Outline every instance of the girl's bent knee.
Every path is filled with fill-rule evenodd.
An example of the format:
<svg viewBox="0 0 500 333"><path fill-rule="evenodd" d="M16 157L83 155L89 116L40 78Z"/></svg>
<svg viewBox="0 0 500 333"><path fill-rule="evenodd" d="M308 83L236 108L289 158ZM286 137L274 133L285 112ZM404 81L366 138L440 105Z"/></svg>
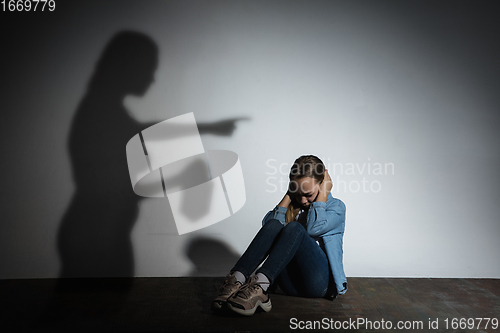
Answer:
<svg viewBox="0 0 500 333"><path fill-rule="evenodd" d="M304 232L306 231L303 225L301 224L297 221L290 221L285 227L286 229L291 230L296 230L300 232Z"/></svg>
<svg viewBox="0 0 500 333"><path fill-rule="evenodd" d="M293 222L290 222L282 229L280 233L282 234L289 235L289 236L296 235L302 237L307 234L306 230L300 223L296 221L291 221Z"/></svg>
<svg viewBox="0 0 500 333"><path fill-rule="evenodd" d="M284 227L284 225L277 219L271 219L264 224L263 228L276 228L280 229Z"/></svg>

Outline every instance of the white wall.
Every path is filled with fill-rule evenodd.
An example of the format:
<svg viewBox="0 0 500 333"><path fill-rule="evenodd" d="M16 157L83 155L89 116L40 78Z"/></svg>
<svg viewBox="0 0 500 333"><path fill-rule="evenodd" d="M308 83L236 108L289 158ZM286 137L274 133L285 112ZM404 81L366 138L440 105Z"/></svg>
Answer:
<svg viewBox="0 0 500 333"><path fill-rule="evenodd" d="M259 228L263 215L280 200L285 190L272 191L280 176L286 182L289 165L301 154L316 154L335 170L333 196L342 199L347 207L344 258L346 276L395 277L500 277L497 255L500 251L499 193L499 68L498 23L491 4L445 2L421 4L417 2L247 1L181 1L177 2L105 1L64 4L59 0L55 13L40 13L35 17L9 14L9 35L2 36L1 137L2 170L0 240L0 278L58 278L61 263L56 247L57 231L75 188L67 148L68 129L97 60L109 39L119 30L135 30L147 34L159 45L160 55L156 80L144 97L127 97L125 103L133 117L142 122L155 122L193 111L198 122L210 122L243 115L252 120L239 122L233 136L202 135L205 149L230 149L239 155L245 178L247 203L236 215L205 229L179 237L167 205L161 200L145 199L140 202L140 213L131 233L135 276L223 275L243 251ZM377 163L388 164L387 173L376 174ZM286 174L269 175L281 163Z"/></svg>

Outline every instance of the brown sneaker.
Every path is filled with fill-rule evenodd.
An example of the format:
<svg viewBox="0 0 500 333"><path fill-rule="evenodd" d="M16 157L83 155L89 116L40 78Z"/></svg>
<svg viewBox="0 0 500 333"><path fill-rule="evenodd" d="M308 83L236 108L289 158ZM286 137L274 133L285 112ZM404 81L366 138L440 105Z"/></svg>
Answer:
<svg viewBox="0 0 500 333"><path fill-rule="evenodd" d="M267 293L262 289L258 280L258 276L253 276L231 297L227 301L227 305L229 309L240 314L244 315L249 316L253 315L259 306L266 312L269 312L272 308L271 302L269 297Z"/></svg>
<svg viewBox="0 0 500 333"><path fill-rule="evenodd" d="M239 283L231 272L225 278L224 282L219 288L219 294L212 303L211 307L212 311L217 311L221 309L223 304L227 301L228 298L230 297L240 289L242 285L240 282Z"/></svg>

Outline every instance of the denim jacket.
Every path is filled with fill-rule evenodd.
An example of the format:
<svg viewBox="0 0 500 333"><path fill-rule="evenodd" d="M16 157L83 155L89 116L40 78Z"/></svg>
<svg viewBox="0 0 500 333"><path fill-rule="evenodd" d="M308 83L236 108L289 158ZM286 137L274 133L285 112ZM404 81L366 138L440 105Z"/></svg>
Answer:
<svg viewBox="0 0 500 333"><path fill-rule="evenodd" d="M325 251L330 265L331 273L330 279L334 281L328 285L335 286L335 288L329 287L326 297L331 299L335 298L337 294L344 294L347 290L347 282L343 267L343 237L345 225L345 204L340 200L334 197L329 193L326 202L316 201L310 205L307 217L307 232L312 237L320 237L323 239ZM263 225L268 221L272 219L278 219L282 224L286 225L285 214L287 209L277 205L274 209L268 212L263 219L262 223Z"/></svg>

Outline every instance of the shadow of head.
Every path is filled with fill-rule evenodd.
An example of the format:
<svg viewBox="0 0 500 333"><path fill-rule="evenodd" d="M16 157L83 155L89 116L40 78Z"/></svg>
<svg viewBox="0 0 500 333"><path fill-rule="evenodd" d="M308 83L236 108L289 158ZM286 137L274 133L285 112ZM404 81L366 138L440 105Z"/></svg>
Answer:
<svg viewBox="0 0 500 333"><path fill-rule="evenodd" d="M186 247L186 253L188 257L195 266L195 267L189 276L225 276L234 265L239 258L241 256L226 244L219 240L203 237L199 237L192 240Z"/></svg>
<svg viewBox="0 0 500 333"><path fill-rule="evenodd" d="M107 90L111 88L130 95L143 96L153 81L154 83L154 73L158 64L158 47L152 39L143 33L132 31L121 31L114 35L108 43L105 48L95 67L94 75L90 83L90 90L99 90L105 86Z"/></svg>

